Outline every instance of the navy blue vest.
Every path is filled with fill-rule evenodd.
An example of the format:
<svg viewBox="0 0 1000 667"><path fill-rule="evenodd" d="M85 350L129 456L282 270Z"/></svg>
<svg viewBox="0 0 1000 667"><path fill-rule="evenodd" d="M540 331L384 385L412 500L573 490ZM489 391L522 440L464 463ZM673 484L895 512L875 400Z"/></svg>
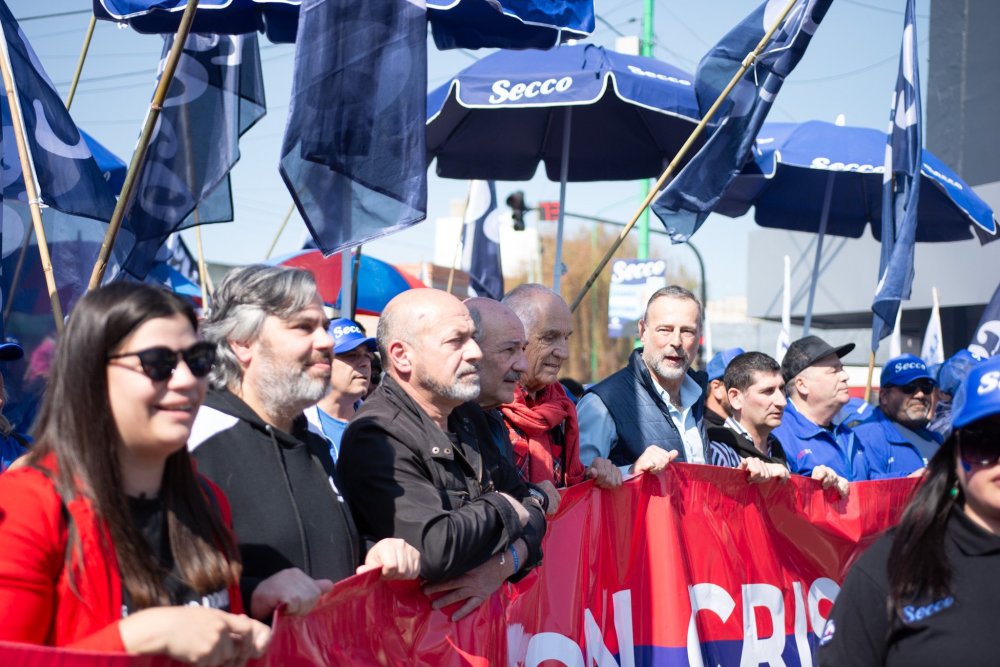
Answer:
<svg viewBox="0 0 1000 667"><path fill-rule="evenodd" d="M649 445L655 444L667 450L675 450L679 452L678 462L686 459L682 438L670 416L668 407L659 396L649 372L641 356L642 348L632 351L627 366L594 386L588 391L597 395L605 405L615 424L617 440L609 455L610 460L617 466L632 465ZM697 422L702 419L704 411L704 395L692 407L693 416ZM704 388L703 373L688 370L689 374Z"/></svg>

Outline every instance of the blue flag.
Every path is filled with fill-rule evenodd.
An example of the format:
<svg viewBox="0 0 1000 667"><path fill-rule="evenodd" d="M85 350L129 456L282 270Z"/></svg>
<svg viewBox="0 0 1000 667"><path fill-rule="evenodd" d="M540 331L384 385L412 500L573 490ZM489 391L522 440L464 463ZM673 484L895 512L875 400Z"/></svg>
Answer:
<svg viewBox="0 0 1000 667"><path fill-rule="evenodd" d="M240 158L238 139L266 113L257 35L225 35L193 34L188 37L152 138L134 198L126 215L125 229L132 235L123 235L119 247L127 249L128 253L123 269L141 280L153 265L159 248L171 234L193 225L229 221L234 218L228 173ZM163 59L171 48L173 37L166 37L164 46Z"/></svg>
<svg viewBox="0 0 1000 667"><path fill-rule="evenodd" d="M304 0L300 13L291 105L280 158L280 171L309 230L322 251L327 255L404 228L425 219L427 199L425 133L427 58L426 13L420 0Z"/></svg>
<svg viewBox="0 0 1000 667"><path fill-rule="evenodd" d="M463 269L469 274L471 285L478 296L500 300L504 293L504 284L501 263L499 228L499 215L494 181L473 180L470 184L469 197L464 219L463 252Z"/></svg>
<svg viewBox="0 0 1000 667"><path fill-rule="evenodd" d="M901 301L909 298L914 271L913 265L914 247L918 218L918 200L922 153L921 130L921 112L914 0L908 0L904 22L899 71L890 114L889 136L887 141L883 187L881 248L878 284L872 305L873 317L871 350L876 351L881 340L892 333Z"/></svg>
<svg viewBox="0 0 1000 667"><path fill-rule="evenodd" d="M714 132L701 149L665 188L652 205L653 212L661 219L674 243L682 243L697 231L751 154L755 138L785 80L800 60L832 0L801 0L790 12L753 64L735 86L720 111L722 115ZM702 116L708 110L742 64L775 22L786 4L786 0L770 0L763 3L721 39L701 60L696 75L696 91Z"/></svg>
<svg viewBox="0 0 1000 667"><path fill-rule="evenodd" d="M1000 286L999 284L990 301L985 308L972 340L968 347L969 352L980 358L988 358L1000 354Z"/></svg>

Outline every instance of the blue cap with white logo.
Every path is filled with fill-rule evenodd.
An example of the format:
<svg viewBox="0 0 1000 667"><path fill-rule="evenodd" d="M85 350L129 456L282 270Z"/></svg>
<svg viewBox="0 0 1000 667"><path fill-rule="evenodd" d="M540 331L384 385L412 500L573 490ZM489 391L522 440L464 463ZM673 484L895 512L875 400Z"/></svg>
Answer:
<svg viewBox="0 0 1000 667"><path fill-rule="evenodd" d="M741 347L734 347L719 352L714 355L707 365L706 369L709 382L722 378L730 362L737 356L745 352Z"/></svg>
<svg viewBox="0 0 1000 667"><path fill-rule="evenodd" d="M352 351L361 345L366 345L369 351L376 352L377 344L375 338L367 337L361 326L355 321L345 318L340 318L330 322L327 330L334 340L334 355L341 354Z"/></svg>
<svg viewBox="0 0 1000 667"><path fill-rule="evenodd" d="M952 427L956 429L964 427L978 420L1000 413L1000 356L994 356L972 368L955 395L952 414Z"/></svg>
<svg viewBox="0 0 1000 667"><path fill-rule="evenodd" d="M895 386L905 386L917 380L927 379L936 385L936 379L930 374L925 363L919 358L911 354L905 354L888 360L882 368L880 383L880 387Z"/></svg>

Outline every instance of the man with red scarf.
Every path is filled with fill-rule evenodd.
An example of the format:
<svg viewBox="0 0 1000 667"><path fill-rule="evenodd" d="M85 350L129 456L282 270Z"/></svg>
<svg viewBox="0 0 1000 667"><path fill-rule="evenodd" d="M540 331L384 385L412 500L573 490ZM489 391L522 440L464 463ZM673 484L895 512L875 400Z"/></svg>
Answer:
<svg viewBox="0 0 1000 667"><path fill-rule="evenodd" d="M509 292L502 302L516 313L524 325L528 341L525 349L528 365L517 386L514 401L503 405L501 409L509 429L517 468L523 479L534 484L550 480L558 487L567 487L593 477L599 487L612 488L623 483L620 471L607 458L595 458L586 469L580 461L579 446L579 430L575 406L557 381L562 365L569 355L568 340L573 331L572 314L566 302L555 292L539 284L524 284Z"/></svg>

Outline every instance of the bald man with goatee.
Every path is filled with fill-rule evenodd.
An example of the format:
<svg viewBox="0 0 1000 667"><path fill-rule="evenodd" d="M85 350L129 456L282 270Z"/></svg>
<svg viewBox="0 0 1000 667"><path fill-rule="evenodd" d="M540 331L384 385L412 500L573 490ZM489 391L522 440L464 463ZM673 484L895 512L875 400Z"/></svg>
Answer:
<svg viewBox="0 0 1000 667"><path fill-rule="evenodd" d="M365 402L344 434L337 471L360 532L370 539L408 535L421 554L420 571L435 609L459 603L451 617L456 620L475 609L507 580L522 575L541 560L540 542L545 530L544 510L508 463L501 458L490 441L489 428L481 411L457 410L463 403L476 400L480 394L483 353L474 339L475 325L467 307L453 296L440 290L416 289L397 296L385 307L377 329L377 340L386 373L384 381Z"/></svg>

